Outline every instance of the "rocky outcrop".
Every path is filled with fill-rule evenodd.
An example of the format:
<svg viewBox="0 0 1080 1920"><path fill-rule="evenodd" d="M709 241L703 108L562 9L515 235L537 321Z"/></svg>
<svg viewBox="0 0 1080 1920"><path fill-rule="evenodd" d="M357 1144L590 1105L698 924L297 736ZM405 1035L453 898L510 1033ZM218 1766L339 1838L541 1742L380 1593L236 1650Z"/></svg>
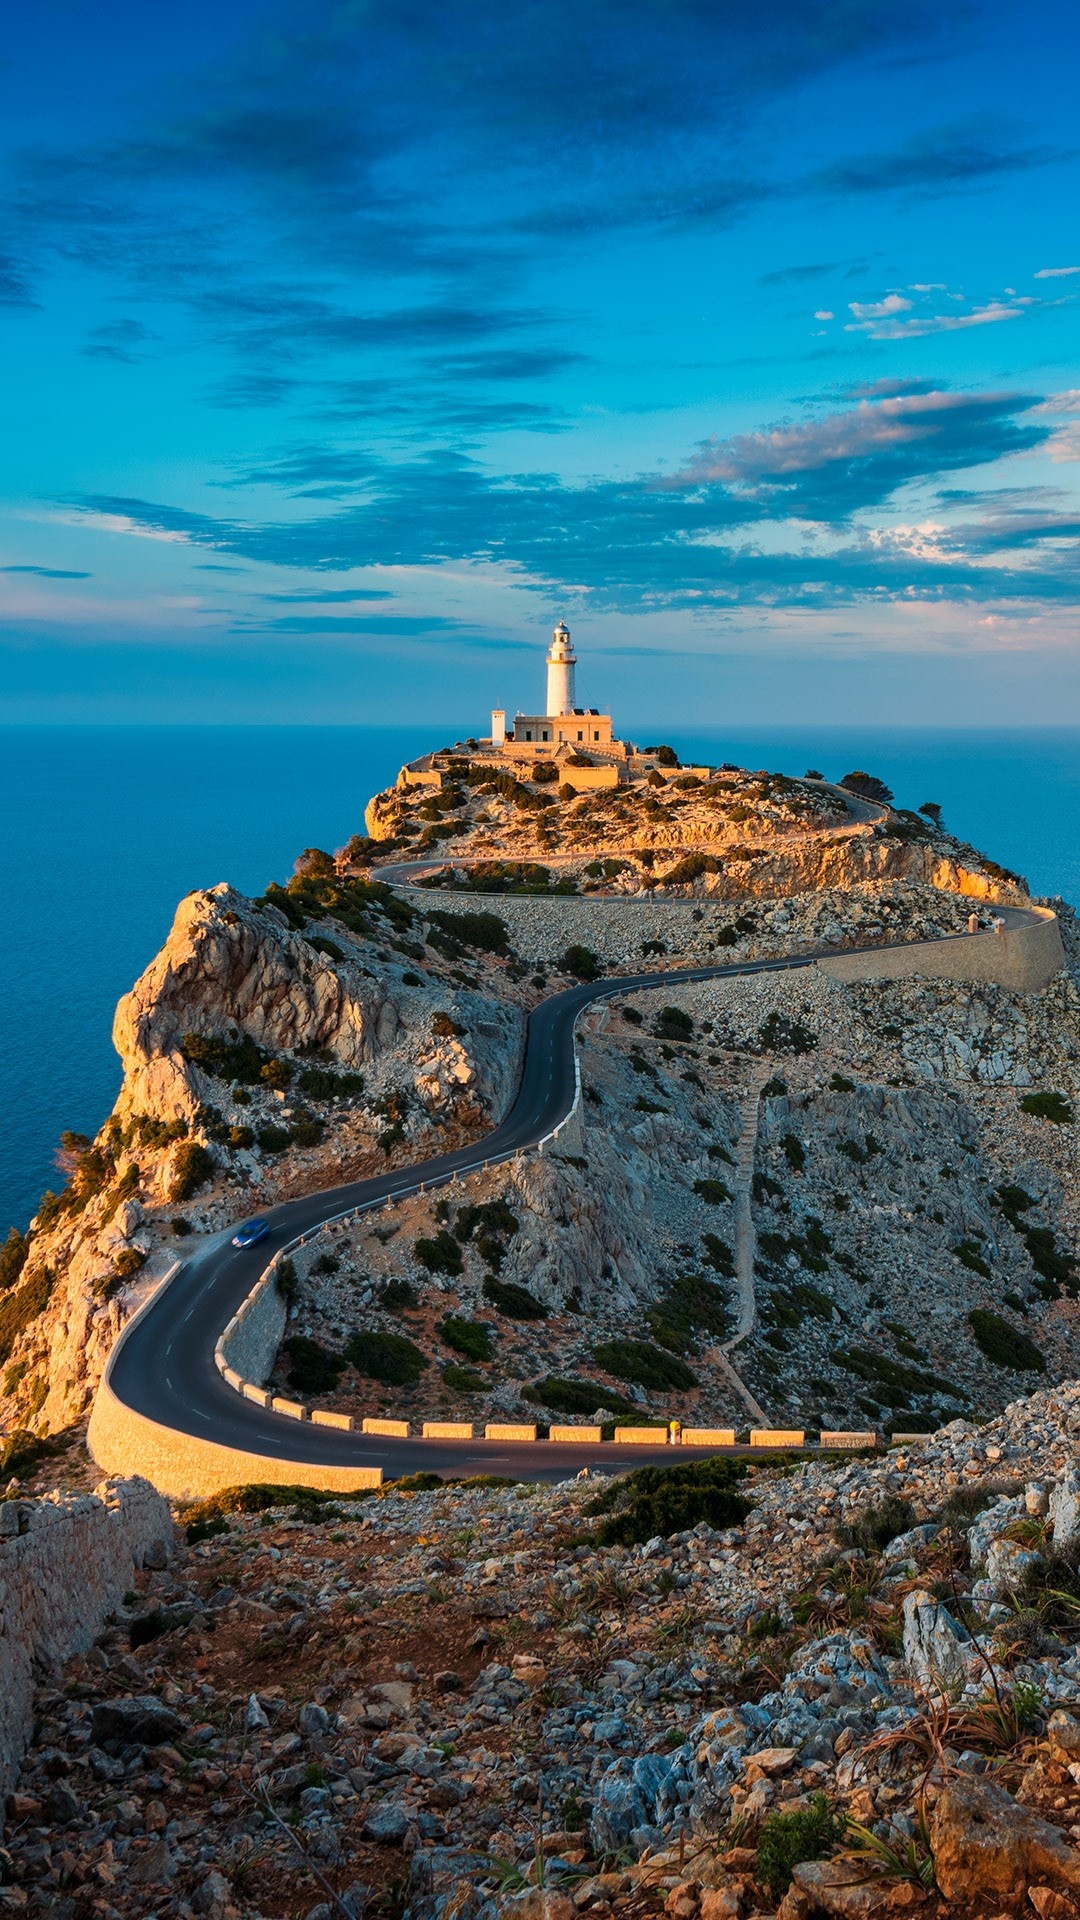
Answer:
<svg viewBox="0 0 1080 1920"><path fill-rule="evenodd" d="M335 961L293 930L275 907L258 907L226 885L189 895L181 903L166 944L117 1007L112 1038L124 1066L124 1087L117 1110L120 1114L148 1114L164 1120L193 1117L204 1093L204 1077L185 1060L181 1048L184 1035L247 1037L270 1052L326 1053L346 1069L360 1066L394 1043L401 1022L385 981L361 974L359 962Z"/></svg>

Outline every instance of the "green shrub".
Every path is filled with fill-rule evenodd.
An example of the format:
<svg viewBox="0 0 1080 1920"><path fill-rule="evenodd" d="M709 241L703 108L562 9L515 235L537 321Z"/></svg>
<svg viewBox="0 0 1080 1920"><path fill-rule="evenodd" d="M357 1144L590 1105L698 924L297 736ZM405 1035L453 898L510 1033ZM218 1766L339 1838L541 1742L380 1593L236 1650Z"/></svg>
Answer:
<svg viewBox="0 0 1080 1920"><path fill-rule="evenodd" d="M678 861L661 876L661 883L666 886L671 885L691 884L706 873L713 874L721 872L721 862L716 856L704 854L700 852L691 852Z"/></svg>
<svg viewBox="0 0 1080 1920"><path fill-rule="evenodd" d="M16 1341L25 1328L43 1312L51 1293L55 1278L52 1268L45 1267L0 1298L0 1365L7 1360Z"/></svg>
<svg viewBox="0 0 1080 1920"><path fill-rule="evenodd" d="M730 1246L713 1233L707 1231L702 1237L705 1261L716 1271L728 1278L734 1277L735 1271L734 1255Z"/></svg>
<svg viewBox="0 0 1080 1920"><path fill-rule="evenodd" d="M599 959L595 952L580 944L573 944L568 947L559 963L561 970L570 974L584 981L591 981L598 977L601 970Z"/></svg>
<svg viewBox="0 0 1080 1920"><path fill-rule="evenodd" d="M362 1074L349 1072L337 1072L325 1066L309 1065L300 1069L296 1083L299 1091L310 1098L322 1100L335 1099L361 1094L364 1088L364 1078Z"/></svg>
<svg viewBox="0 0 1080 1920"><path fill-rule="evenodd" d="M300 1392L314 1394L330 1392L336 1388L345 1364L343 1360L314 1339L303 1335L292 1335L284 1342L284 1349L289 1361L288 1382Z"/></svg>
<svg viewBox="0 0 1080 1920"><path fill-rule="evenodd" d="M725 1183L715 1178L699 1178L693 1182L693 1191L709 1204L716 1205L728 1203L734 1198Z"/></svg>
<svg viewBox="0 0 1080 1920"><path fill-rule="evenodd" d="M0 1440L0 1478L22 1479L28 1477L41 1462L52 1455L54 1449L44 1438L34 1435L29 1429L20 1427L15 1429L5 1440Z"/></svg>
<svg viewBox="0 0 1080 1920"><path fill-rule="evenodd" d="M183 1216L175 1216L169 1223L171 1232L178 1237L186 1237L192 1234L193 1229L190 1221Z"/></svg>
<svg viewBox="0 0 1080 1920"><path fill-rule="evenodd" d="M835 1070L830 1077L829 1086L831 1090L841 1092L855 1092L855 1082Z"/></svg>
<svg viewBox="0 0 1080 1920"><path fill-rule="evenodd" d="M491 1342L493 1329L486 1323L451 1317L441 1324L438 1330L443 1341L455 1351L472 1360L480 1362L490 1362L492 1357Z"/></svg>
<svg viewBox="0 0 1080 1920"><path fill-rule="evenodd" d="M431 1362L412 1341L401 1335L372 1330L355 1333L346 1346L345 1357L359 1374L384 1384L396 1386L414 1384Z"/></svg>
<svg viewBox="0 0 1080 1920"><path fill-rule="evenodd" d="M306 935L308 945L335 961L343 961L346 957L344 950L333 941L324 935Z"/></svg>
<svg viewBox="0 0 1080 1920"><path fill-rule="evenodd" d="M644 1342L619 1339L597 1345L593 1355L596 1364L615 1377L654 1391L674 1390L685 1391L698 1385L697 1378L688 1366L674 1355Z"/></svg>
<svg viewBox="0 0 1080 1920"><path fill-rule="evenodd" d="M298 1276L295 1264L291 1257L286 1256L278 1260L274 1270L277 1291L284 1300L289 1301L295 1298L298 1287Z"/></svg>
<svg viewBox="0 0 1080 1920"><path fill-rule="evenodd" d="M1023 1237L1032 1263L1044 1284L1038 1289L1046 1297L1057 1297L1063 1292L1075 1298L1077 1289L1076 1261L1073 1256L1063 1253L1057 1248L1053 1231L1046 1227L1034 1227L1023 1228Z"/></svg>
<svg viewBox="0 0 1080 1920"><path fill-rule="evenodd" d="M733 1167L736 1163L733 1156L725 1146L715 1142L708 1145L707 1152L709 1158L720 1160Z"/></svg>
<svg viewBox="0 0 1080 1920"><path fill-rule="evenodd" d="M992 1271L977 1242L970 1240L964 1240L952 1249L953 1254L965 1268L987 1279L992 1278Z"/></svg>
<svg viewBox="0 0 1080 1920"><path fill-rule="evenodd" d="M550 1376L523 1389L523 1398L552 1410L574 1415L589 1415L600 1408L618 1416L630 1416L639 1412L634 1403L596 1383L579 1379Z"/></svg>
<svg viewBox="0 0 1080 1920"><path fill-rule="evenodd" d="M503 1197L486 1203L469 1203L462 1206L458 1211L453 1231L459 1241L466 1242L476 1233L487 1235L504 1235L511 1239L519 1229L519 1221Z"/></svg>
<svg viewBox="0 0 1080 1920"><path fill-rule="evenodd" d="M272 1124L267 1124L259 1129L256 1136L257 1144L262 1151L269 1154L277 1154L284 1151L290 1144L291 1136L285 1128ZM186 1197L186 1195L177 1195L176 1197Z"/></svg>
<svg viewBox="0 0 1080 1920"><path fill-rule="evenodd" d="M774 1898L779 1898L790 1886L794 1868L802 1862L826 1859L841 1841L845 1831L845 1820L842 1813L835 1812L823 1793L816 1793L807 1808L789 1813L776 1812L769 1815L763 1825L757 1851L756 1878L764 1890ZM848 776L848 780L864 778L868 776Z"/></svg>
<svg viewBox="0 0 1080 1920"><path fill-rule="evenodd" d="M235 1033L232 1039L189 1032L181 1039L181 1053L186 1060L197 1065L211 1077L225 1081L257 1084L268 1055L249 1037Z"/></svg>
<svg viewBox="0 0 1080 1920"><path fill-rule="evenodd" d="M26 1262L29 1250L29 1240L13 1226L9 1231L7 1238L0 1250L0 1292L7 1291L16 1283Z"/></svg>
<svg viewBox="0 0 1080 1920"><path fill-rule="evenodd" d="M485 1391L487 1383L482 1376L471 1369L450 1363L443 1368L442 1379L445 1385L453 1391L465 1394L475 1394Z"/></svg>
<svg viewBox="0 0 1080 1920"><path fill-rule="evenodd" d="M782 1138L781 1145L787 1163L793 1172L801 1172L806 1165L806 1151L803 1144L796 1135L789 1133Z"/></svg>
<svg viewBox="0 0 1080 1920"><path fill-rule="evenodd" d="M312 1265L311 1272L313 1276L330 1276L340 1270L341 1263L339 1257L332 1253L324 1253Z"/></svg>
<svg viewBox="0 0 1080 1920"><path fill-rule="evenodd" d="M968 1318L977 1344L994 1366L1018 1371L1043 1372L1047 1369L1045 1356L1030 1338L1001 1316L986 1309L975 1308L969 1313Z"/></svg>
<svg viewBox="0 0 1080 1920"><path fill-rule="evenodd" d="M434 911L428 916L432 929L428 936L429 945L441 947L452 958L460 954L467 947L482 952L505 953L509 945L508 929L505 922L495 914L488 912L456 912Z"/></svg>
<svg viewBox="0 0 1080 1920"><path fill-rule="evenodd" d="M912 1529L917 1523L918 1516L910 1501L894 1494L889 1495L865 1508L855 1519L837 1527L837 1539L843 1547L859 1549L868 1553L881 1552L894 1539Z"/></svg>
<svg viewBox="0 0 1080 1920"><path fill-rule="evenodd" d="M500 1281L492 1274L487 1274L483 1282L483 1297L501 1313L509 1318L527 1321L539 1320L547 1317L548 1308L525 1288L519 1285Z"/></svg>
<svg viewBox="0 0 1080 1920"><path fill-rule="evenodd" d="M759 1039L764 1050L803 1054L815 1050L818 1044L816 1035L801 1023L773 1010L759 1026Z"/></svg>
<svg viewBox="0 0 1080 1920"><path fill-rule="evenodd" d="M1021 1110L1027 1114L1042 1118L1057 1124L1070 1124L1074 1118L1074 1111L1070 1102L1062 1093L1054 1091L1045 1091L1025 1095L1020 1102Z"/></svg>
<svg viewBox="0 0 1080 1920"><path fill-rule="evenodd" d="M726 1294L714 1283L702 1276L688 1273L673 1278L663 1296L645 1313L648 1329L659 1344L676 1353L696 1351L695 1336L700 1331L718 1340L730 1331L730 1305Z"/></svg>
<svg viewBox="0 0 1080 1920"><path fill-rule="evenodd" d="M655 1025L655 1030L659 1037L670 1040L685 1041L692 1037L694 1030L694 1023L692 1018L680 1009L673 1006L666 1006L658 1015Z"/></svg>
<svg viewBox="0 0 1080 1920"><path fill-rule="evenodd" d="M444 1010L438 1010L433 1014L431 1022L432 1033L437 1037L463 1037L468 1030Z"/></svg>
<svg viewBox="0 0 1080 1920"><path fill-rule="evenodd" d="M886 1404L893 1408L909 1406L911 1395L935 1394L958 1400L966 1400L969 1396L950 1382L933 1373L894 1361L875 1351L861 1348L849 1348L836 1354L837 1364L875 1387Z"/></svg>
<svg viewBox="0 0 1080 1920"><path fill-rule="evenodd" d="M460 1275L463 1269L461 1250L456 1237L443 1227L435 1236L418 1238L414 1246L415 1257L431 1272L441 1272L451 1276Z"/></svg>
<svg viewBox="0 0 1080 1920"><path fill-rule="evenodd" d="M379 1297L380 1306L391 1312L413 1309L419 1304L419 1296L415 1287L406 1280L397 1277L385 1284Z"/></svg>
<svg viewBox="0 0 1080 1920"><path fill-rule="evenodd" d="M169 1194L171 1201L182 1201L191 1197L213 1177L215 1168L213 1159L206 1146L198 1142L187 1142L179 1146L173 1158Z"/></svg>
<svg viewBox="0 0 1080 1920"><path fill-rule="evenodd" d="M591 1516L605 1516L594 1537L600 1546L642 1544L655 1536L666 1537L703 1523L717 1530L740 1526L752 1504L735 1490L746 1469L743 1462L713 1458L674 1466L640 1468L612 1482L584 1510Z"/></svg>
<svg viewBox="0 0 1080 1920"><path fill-rule="evenodd" d="M185 1515L187 1540L191 1544L221 1532L227 1516L265 1512L274 1508L293 1509L308 1523L340 1518L340 1494L296 1485L276 1485L265 1483L246 1483L222 1490L188 1509Z"/></svg>

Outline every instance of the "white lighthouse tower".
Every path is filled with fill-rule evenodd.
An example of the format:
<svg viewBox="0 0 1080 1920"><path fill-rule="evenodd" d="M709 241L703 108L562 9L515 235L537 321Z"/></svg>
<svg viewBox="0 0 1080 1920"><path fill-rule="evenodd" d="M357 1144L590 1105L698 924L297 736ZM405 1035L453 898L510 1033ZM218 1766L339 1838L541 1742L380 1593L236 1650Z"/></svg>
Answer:
<svg viewBox="0 0 1080 1920"><path fill-rule="evenodd" d="M547 697L546 712L548 716L564 716L575 712L575 672L576 660L568 628L561 622L555 627L547 659Z"/></svg>

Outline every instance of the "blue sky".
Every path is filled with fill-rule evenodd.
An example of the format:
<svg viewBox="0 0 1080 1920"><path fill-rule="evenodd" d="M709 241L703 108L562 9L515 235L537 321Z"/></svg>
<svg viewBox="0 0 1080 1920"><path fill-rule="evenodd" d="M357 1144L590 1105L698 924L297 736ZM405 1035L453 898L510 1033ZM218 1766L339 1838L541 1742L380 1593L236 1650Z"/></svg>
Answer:
<svg viewBox="0 0 1080 1920"><path fill-rule="evenodd" d="M655 722L1079 723L1080 147L1075 110L1079 17L1068 4L885 5L876 0L547 0L360 0L169 5L41 0L9 20L0 62L0 337L5 377L0 462L0 715L15 720L479 721L490 704L534 706L547 630L565 616L580 648L579 691L640 728Z"/></svg>

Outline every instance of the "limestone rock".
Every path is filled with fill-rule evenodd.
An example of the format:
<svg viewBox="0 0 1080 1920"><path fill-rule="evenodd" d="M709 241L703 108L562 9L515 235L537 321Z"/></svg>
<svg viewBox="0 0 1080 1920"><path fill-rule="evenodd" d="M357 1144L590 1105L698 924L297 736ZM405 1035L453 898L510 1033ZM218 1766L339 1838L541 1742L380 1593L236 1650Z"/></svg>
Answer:
<svg viewBox="0 0 1080 1920"><path fill-rule="evenodd" d="M91 1724L94 1741L115 1741L121 1743L149 1746L174 1741L183 1730L183 1723L179 1716L153 1695L145 1695L117 1699L94 1706Z"/></svg>
<svg viewBox="0 0 1080 1920"><path fill-rule="evenodd" d="M1053 1527L1053 1542L1056 1551L1068 1553L1080 1543L1080 1469L1074 1467L1069 1469L1052 1490L1049 1501L1049 1514Z"/></svg>
<svg viewBox="0 0 1080 1920"><path fill-rule="evenodd" d="M1080 1853L1067 1842L1061 1832L1037 1814L1021 1806L1001 1788L978 1778L956 1776L947 1784L933 1812L931 1842L937 1883L946 1899L958 1901L982 1896L1020 1901L1033 1881L1080 1889Z"/></svg>
<svg viewBox="0 0 1080 1920"><path fill-rule="evenodd" d="M970 1649L970 1636L945 1606L924 1589L915 1589L905 1597L903 1611L903 1645L905 1662L913 1680L920 1687L936 1690L947 1690L964 1682Z"/></svg>

